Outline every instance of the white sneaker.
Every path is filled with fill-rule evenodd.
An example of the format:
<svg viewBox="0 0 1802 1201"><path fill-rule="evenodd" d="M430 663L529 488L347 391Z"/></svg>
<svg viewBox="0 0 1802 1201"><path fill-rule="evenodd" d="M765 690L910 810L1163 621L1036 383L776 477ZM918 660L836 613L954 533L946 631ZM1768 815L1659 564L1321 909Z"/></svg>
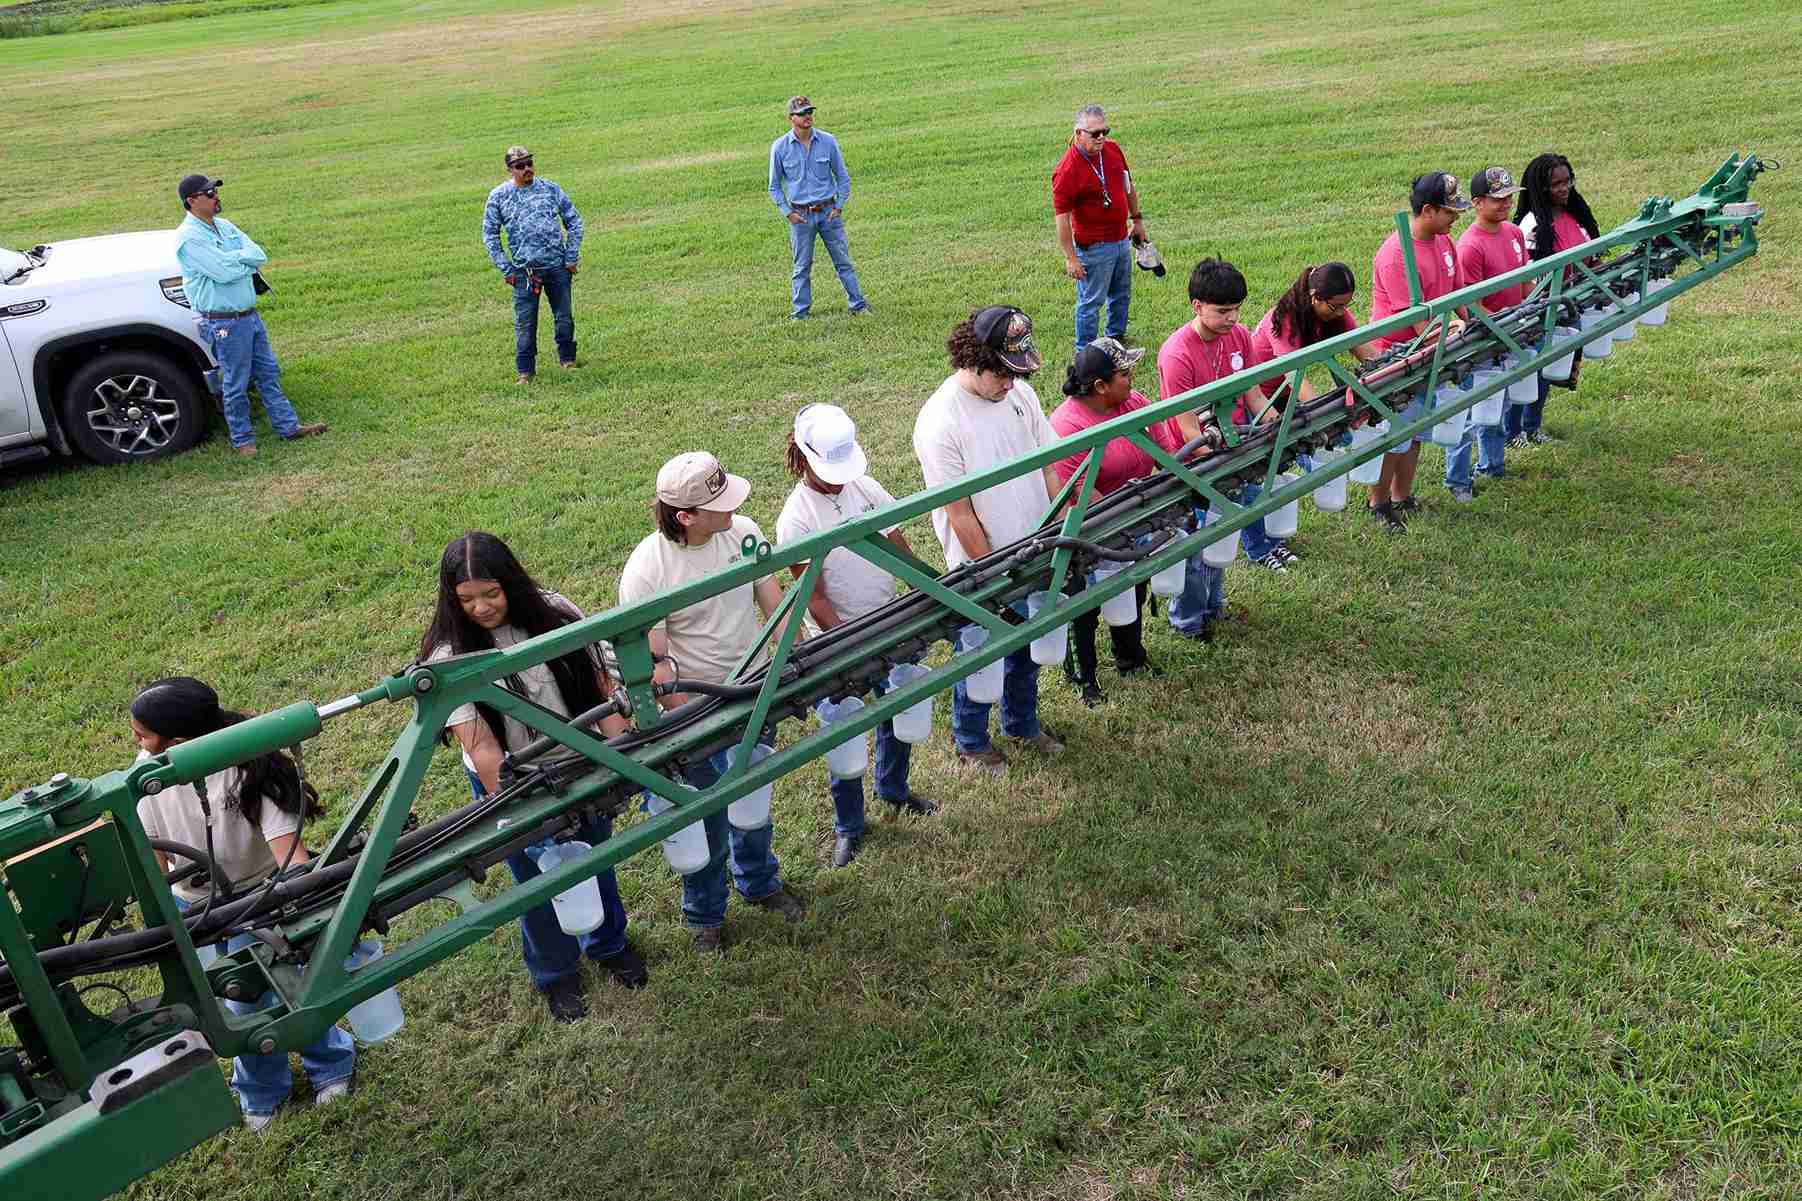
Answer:
<svg viewBox="0 0 1802 1201"><path fill-rule="evenodd" d="M316 1091L314 1105L318 1107L327 1105L347 1095L350 1090L352 1081L348 1078L330 1083Z"/></svg>
<svg viewBox="0 0 1802 1201"><path fill-rule="evenodd" d="M276 1116L275 1112L263 1113L256 1113L244 1112L243 1117L244 1127L251 1132L256 1133L262 1132L272 1123Z"/></svg>

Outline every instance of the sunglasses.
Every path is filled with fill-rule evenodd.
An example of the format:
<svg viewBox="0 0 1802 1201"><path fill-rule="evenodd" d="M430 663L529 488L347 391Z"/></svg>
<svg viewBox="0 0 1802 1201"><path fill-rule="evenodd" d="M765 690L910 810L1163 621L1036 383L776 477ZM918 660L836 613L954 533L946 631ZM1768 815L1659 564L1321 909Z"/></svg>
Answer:
<svg viewBox="0 0 1802 1201"><path fill-rule="evenodd" d="M216 199L218 195L218 191L215 187L204 190L194 194L196 195Z"/></svg>
<svg viewBox="0 0 1802 1201"><path fill-rule="evenodd" d="M1099 129L1089 130L1078 130L1078 132L1096 138L1104 138L1108 136L1111 131L1111 127L1103 127Z"/></svg>
<svg viewBox="0 0 1802 1201"><path fill-rule="evenodd" d="M530 156L525 158L519 159L509 161L508 166L511 169L521 169L528 168L533 166L533 160Z"/></svg>
<svg viewBox="0 0 1802 1201"><path fill-rule="evenodd" d="M791 116L810 116L814 114L815 110L813 106L795 111Z"/></svg>

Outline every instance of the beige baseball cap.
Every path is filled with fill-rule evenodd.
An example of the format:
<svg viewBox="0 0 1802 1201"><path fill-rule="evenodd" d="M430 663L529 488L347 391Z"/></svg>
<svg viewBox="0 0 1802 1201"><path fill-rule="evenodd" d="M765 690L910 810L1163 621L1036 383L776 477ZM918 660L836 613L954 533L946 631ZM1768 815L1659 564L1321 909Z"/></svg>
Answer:
<svg viewBox="0 0 1802 1201"><path fill-rule="evenodd" d="M675 508L687 510L701 509L717 512L731 512L742 506L752 490L749 479L727 473L714 454L703 451L682 453L665 463L656 476L656 495L659 500Z"/></svg>

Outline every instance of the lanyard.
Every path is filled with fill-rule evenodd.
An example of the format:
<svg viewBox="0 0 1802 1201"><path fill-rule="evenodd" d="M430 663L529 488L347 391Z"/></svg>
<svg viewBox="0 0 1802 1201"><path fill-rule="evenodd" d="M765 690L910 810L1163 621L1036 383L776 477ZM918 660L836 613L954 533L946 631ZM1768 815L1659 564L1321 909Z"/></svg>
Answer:
<svg viewBox="0 0 1802 1201"><path fill-rule="evenodd" d="M1094 161L1089 160L1088 156L1079 149L1079 154L1100 182L1102 191L1102 204L1105 209L1111 207L1111 200L1109 195L1105 170L1105 142L1102 150L1098 155L1099 165Z"/></svg>

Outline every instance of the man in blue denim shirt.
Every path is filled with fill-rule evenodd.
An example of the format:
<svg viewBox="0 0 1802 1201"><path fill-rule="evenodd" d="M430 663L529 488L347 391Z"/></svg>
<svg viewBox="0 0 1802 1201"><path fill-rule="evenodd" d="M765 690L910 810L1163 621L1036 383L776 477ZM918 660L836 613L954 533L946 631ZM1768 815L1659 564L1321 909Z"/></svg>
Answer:
<svg viewBox="0 0 1802 1201"><path fill-rule="evenodd" d="M791 97L786 107L792 130L777 138L770 147L769 188L771 199L789 223L793 268L791 281L792 321L807 318L811 305L811 271L816 237L824 242L847 295L852 316L869 311L849 254L841 213L850 196L850 177L835 137L813 127L815 107L805 95Z"/></svg>
<svg viewBox="0 0 1802 1201"><path fill-rule="evenodd" d="M222 404L233 450L246 457L257 453L250 415L249 384L256 383L272 426L285 441L327 432L324 423L302 424L281 388L279 367L257 308L256 284L257 268L268 260L265 251L219 214L223 205L217 191L224 181L202 174L189 174L178 182L178 197L187 214L176 232L176 257L182 273L184 293L196 315L200 336L221 366Z"/></svg>
<svg viewBox="0 0 1802 1201"><path fill-rule="evenodd" d="M577 367L570 283L577 272L584 229L580 216L565 192L555 182L536 179L532 153L523 145L513 145L506 150L505 160L511 179L491 190L484 209L483 238L490 259L514 291L517 383L530 384L535 371L540 291L546 296L553 314L555 339L560 365L567 370ZM506 229L507 247L503 251L501 234Z"/></svg>

